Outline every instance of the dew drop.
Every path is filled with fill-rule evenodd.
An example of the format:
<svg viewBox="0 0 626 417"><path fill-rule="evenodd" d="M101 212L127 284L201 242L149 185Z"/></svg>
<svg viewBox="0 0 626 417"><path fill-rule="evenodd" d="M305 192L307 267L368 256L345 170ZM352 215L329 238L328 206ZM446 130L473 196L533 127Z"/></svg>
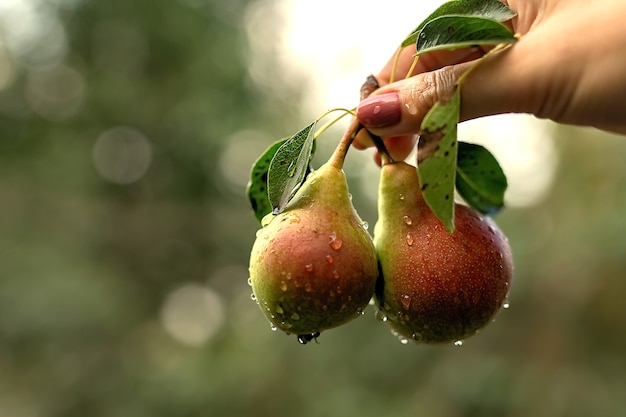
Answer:
<svg viewBox="0 0 626 417"><path fill-rule="evenodd" d="M405 215L404 217L403 215L403 220L406 225L412 225L413 222L411 218L407 215Z"/></svg>
<svg viewBox="0 0 626 417"><path fill-rule="evenodd" d="M401 304L403 305L404 309L408 310L410 306L411 302L411 299L409 295L405 294L401 296Z"/></svg>
<svg viewBox="0 0 626 417"><path fill-rule="evenodd" d="M291 319L295 321L301 320L300 319L300 317L298 313L294 312L291 316Z"/></svg>
<svg viewBox="0 0 626 417"><path fill-rule="evenodd" d="M283 280L281 280L280 287L281 291L286 292L288 287L286 282Z"/></svg>
<svg viewBox="0 0 626 417"><path fill-rule="evenodd" d="M284 312L283 308L279 305L275 308L277 314L282 315L284 314Z"/></svg>
<svg viewBox="0 0 626 417"><path fill-rule="evenodd" d="M373 114L376 115L380 113L381 111L381 107L380 105L376 105L373 110Z"/></svg>
<svg viewBox="0 0 626 417"><path fill-rule="evenodd" d="M375 317L376 319L381 321L384 322L388 321L388 317L387 316L382 310L378 310L377 312L376 310Z"/></svg>
<svg viewBox="0 0 626 417"><path fill-rule="evenodd" d="M330 247L335 250L339 250L342 246L343 243L341 239L337 237L336 233L334 232L328 237L330 238L329 243Z"/></svg>
<svg viewBox="0 0 626 417"><path fill-rule="evenodd" d="M369 228L369 223L367 221L363 221L361 224L361 226L362 226L364 230L368 230Z"/></svg>
<svg viewBox="0 0 626 417"><path fill-rule="evenodd" d="M329 254L327 254L325 260L326 258L326 263L329 265L333 264L334 260L333 256Z"/></svg>
<svg viewBox="0 0 626 417"><path fill-rule="evenodd" d="M413 340L418 342L422 340L423 336L421 333L417 332L415 333L413 333L412 336Z"/></svg>
<svg viewBox="0 0 626 417"><path fill-rule="evenodd" d="M409 341L406 337L402 336L397 337L402 345L407 345Z"/></svg>
<svg viewBox="0 0 626 417"><path fill-rule="evenodd" d="M463 345L463 341L462 340L458 340L453 343L455 347L456 346L459 347Z"/></svg>
<svg viewBox="0 0 626 417"><path fill-rule="evenodd" d="M510 307L510 303L507 301L505 301L502 306L503 309L509 309Z"/></svg>
<svg viewBox="0 0 626 417"><path fill-rule="evenodd" d="M252 284L252 279L250 276L247 281L249 287L250 286L251 288Z"/></svg>
<svg viewBox="0 0 626 417"><path fill-rule="evenodd" d="M313 272L314 268L314 265L311 263L305 265L305 270L308 272Z"/></svg>
<svg viewBox="0 0 626 417"><path fill-rule="evenodd" d="M336 292L337 294L341 294L342 292L342 288L339 286L336 287Z"/></svg>
<svg viewBox="0 0 626 417"><path fill-rule="evenodd" d="M259 229L258 231L257 229L256 236L257 238L260 237L263 232L263 229Z"/></svg>
<svg viewBox="0 0 626 417"><path fill-rule="evenodd" d="M256 301L257 301L257 298L255 294L253 293L252 292L250 296L251 300Z"/></svg>
<svg viewBox="0 0 626 417"><path fill-rule="evenodd" d="M414 240L412 236L409 234L407 234L406 237L406 241L408 246L412 246L414 244Z"/></svg>
<svg viewBox="0 0 626 417"><path fill-rule="evenodd" d="M339 279L340 277L340 276L337 270L333 270L332 273L333 278L335 279Z"/></svg>
<svg viewBox="0 0 626 417"><path fill-rule="evenodd" d="M405 198L404 194L400 194L399 197L400 200L403 201L405 200Z"/></svg>
<svg viewBox="0 0 626 417"><path fill-rule="evenodd" d="M418 113L419 107L412 101L409 103L405 104L405 107L406 109L409 114L414 116Z"/></svg>
<svg viewBox="0 0 626 417"><path fill-rule="evenodd" d="M277 331L278 327L276 325L272 324L271 325L270 327L271 331L275 331L273 332Z"/></svg>
<svg viewBox="0 0 626 417"><path fill-rule="evenodd" d="M313 288L310 282L306 282L304 286L305 291L309 293L312 292Z"/></svg>

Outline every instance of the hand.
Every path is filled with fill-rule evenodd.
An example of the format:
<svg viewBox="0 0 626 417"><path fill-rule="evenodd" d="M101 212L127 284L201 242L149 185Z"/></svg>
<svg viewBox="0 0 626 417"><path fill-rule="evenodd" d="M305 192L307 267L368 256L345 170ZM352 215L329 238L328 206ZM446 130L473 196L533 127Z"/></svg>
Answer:
<svg viewBox="0 0 626 417"><path fill-rule="evenodd" d="M529 113L561 123L592 126L626 135L626 27L621 22L626 12L626 2L613 0L509 0L507 5L518 14L508 25L522 37L518 42L490 57L472 72L463 83L461 98L461 120L503 113ZM412 151L423 117L437 101L444 101L452 94L457 78L485 52L478 48L428 53L420 57L410 77L404 78L410 68L415 50L414 46L403 49L396 71L396 82L390 82L394 56L376 77L382 87L357 106L357 119L371 132L384 138L388 150L395 159L404 159ZM373 145L367 135L359 134L353 143L356 148L363 149Z"/></svg>

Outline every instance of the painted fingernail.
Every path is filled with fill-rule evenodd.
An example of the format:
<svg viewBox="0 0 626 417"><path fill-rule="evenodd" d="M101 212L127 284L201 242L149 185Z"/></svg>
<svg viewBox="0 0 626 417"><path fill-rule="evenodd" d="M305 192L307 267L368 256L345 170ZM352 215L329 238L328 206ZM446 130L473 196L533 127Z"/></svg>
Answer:
<svg viewBox="0 0 626 417"><path fill-rule="evenodd" d="M382 94L369 97L359 103L356 114L360 122L366 127L371 127L378 128L392 125L400 121L401 115L401 105L399 97L396 92Z"/></svg>

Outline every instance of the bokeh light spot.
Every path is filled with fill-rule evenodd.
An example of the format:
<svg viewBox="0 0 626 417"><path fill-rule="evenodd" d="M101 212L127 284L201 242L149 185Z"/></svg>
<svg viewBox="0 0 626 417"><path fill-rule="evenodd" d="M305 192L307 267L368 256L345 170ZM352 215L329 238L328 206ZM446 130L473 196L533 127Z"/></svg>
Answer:
<svg viewBox="0 0 626 417"><path fill-rule="evenodd" d="M169 294L161 310L161 321L166 331L175 339L181 343L191 346L199 346L205 343L215 335L224 323L225 316L223 303L220 296L213 290L208 287L197 284L191 283L178 288Z"/></svg>
<svg viewBox="0 0 626 417"><path fill-rule="evenodd" d="M101 134L96 141L93 150L93 159L95 167L99 174L104 178L112 182L119 184L130 184L136 182L144 176L150 167L152 156L151 146L147 138L137 130L127 127L120 126L108 130Z"/></svg>
<svg viewBox="0 0 626 417"><path fill-rule="evenodd" d="M222 175L233 187L235 192L240 193L247 184L250 178L250 168L258 157L264 150L266 145L269 143L267 137L261 133L249 130L245 130L234 133L226 142L227 146L222 153L220 159L220 167Z"/></svg>
<svg viewBox="0 0 626 417"><path fill-rule="evenodd" d="M57 121L66 119L76 113L80 106L83 98L85 87L85 83L81 74L73 68L66 66L60 66L52 68L30 71L25 88L25 93L26 99L33 111L45 118L52 121Z"/></svg>

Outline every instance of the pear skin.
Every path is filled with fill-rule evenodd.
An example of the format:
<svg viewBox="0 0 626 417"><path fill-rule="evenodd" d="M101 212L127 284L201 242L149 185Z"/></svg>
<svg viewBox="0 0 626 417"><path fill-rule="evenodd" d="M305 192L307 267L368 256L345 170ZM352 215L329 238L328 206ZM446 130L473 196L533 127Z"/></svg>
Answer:
<svg viewBox="0 0 626 417"><path fill-rule="evenodd" d="M321 331L335 327L360 316L373 295L378 272L377 260L372 238L352 205L344 172L335 165L327 163L309 175L306 180L283 211L278 215L270 214L263 219L264 226L259 231L251 252L249 268L253 292L262 311L275 327L288 333L297 335L300 342L305 343L318 336Z"/></svg>
<svg viewBox="0 0 626 417"><path fill-rule="evenodd" d="M434 215L422 197L416 168L403 162L390 162L382 167L378 202L379 218L374 229L374 239L381 270L381 277L377 285L375 298L379 312L400 337L424 343L445 343L458 341L472 335L491 322L505 301L508 294L513 274L512 254L507 239L492 220L463 205L455 204L455 232L449 233L442 222Z"/></svg>

